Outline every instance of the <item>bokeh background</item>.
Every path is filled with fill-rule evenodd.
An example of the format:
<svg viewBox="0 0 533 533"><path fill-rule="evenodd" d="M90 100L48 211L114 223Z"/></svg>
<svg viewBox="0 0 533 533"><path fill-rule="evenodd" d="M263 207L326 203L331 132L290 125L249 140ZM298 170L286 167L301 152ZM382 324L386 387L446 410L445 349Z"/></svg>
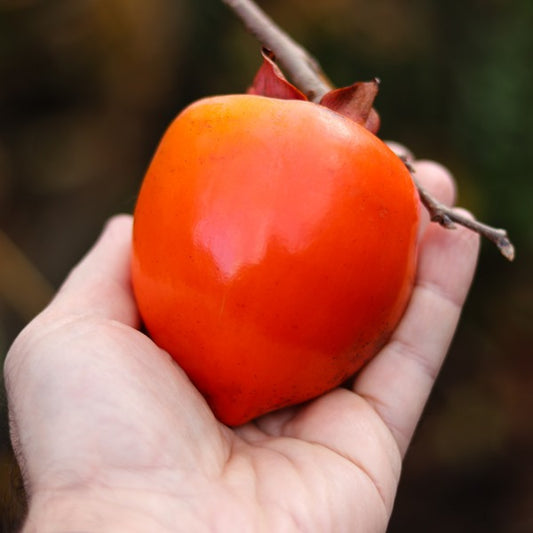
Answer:
<svg viewBox="0 0 533 533"><path fill-rule="evenodd" d="M472 210L482 221L508 229L518 249L515 264L508 264L488 242L484 242L477 276L457 335L408 456L390 528L390 532L533 532L533 431L531 393L533 382L533 98L533 2L529 0L316 0L271 0L259 2L277 21L316 56L337 86L376 76L383 80L377 105L382 117L382 137L403 142L419 156L437 159L451 168L457 178L460 204ZM0 0L0 357L4 356L17 333L46 303L63 278L97 236L105 220L115 212L131 212L145 168L167 124L183 106L204 95L243 91L259 66L259 47L218 0ZM0 433L0 524L4 531L13 531L24 511L24 497L8 439L6 401L2 402Z"/></svg>

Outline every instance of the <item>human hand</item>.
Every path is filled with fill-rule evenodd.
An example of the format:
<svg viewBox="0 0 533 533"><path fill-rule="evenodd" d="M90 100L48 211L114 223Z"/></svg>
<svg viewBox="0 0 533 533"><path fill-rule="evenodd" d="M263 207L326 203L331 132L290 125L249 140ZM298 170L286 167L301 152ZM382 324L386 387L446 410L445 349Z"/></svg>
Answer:
<svg viewBox="0 0 533 533"><path fill-rule="evenodd" d="M478 248L478 236L461 227L451 233L424 219L416 284L408 309L389 343L356 377L352 390L341 387L304 405L277 411L232 430L216 420L202 397L176 363L139 330L140 323L130 285L131 217L121 216L112 220L96 245L70 275L50 305L23 330L7 355L5 370L13 443L23 474L29 500L29 512L24 531L266 531L384 531L390 517L404 455L451 340L474 272ZM417 179L442 202L452 203L454 192L451 178L443 168L431 162L417 162Z"/></svg>

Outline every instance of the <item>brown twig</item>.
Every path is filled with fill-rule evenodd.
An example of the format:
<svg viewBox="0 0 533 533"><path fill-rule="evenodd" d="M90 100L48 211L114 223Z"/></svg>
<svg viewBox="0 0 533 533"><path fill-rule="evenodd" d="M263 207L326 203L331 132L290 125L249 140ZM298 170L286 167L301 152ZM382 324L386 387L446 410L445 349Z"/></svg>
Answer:
<svg viewBox="0 0 533 533"><path fill-rule="evenodd" d="M276 57L276 61L299 89L304 92L308 99L314 102L319 102L323 96L333 88L326 77L317 61L302 47L280 28L251 0L222 0L241 20L249 32L266 48L274 53Z"/></svg>
<svg viewBox="0 0 533 533"><path fill-rule="evenodd" d="M409 160L403 157L400 157L411 174L414 183L418 191L421 201L428 211L431 221L435 222L448 229L455 229L457 223L483 236L493 242L498 248L504 257L506 257L509 261L513 261L515 256L515 249L508 237L506 230L494 228L478 221L474 219L463 216L452 208L440 202L427 192L414 176L415 169Z"/></svg>
<svg viewBox="0 0 533 533"><path fill-rule="evenodd" d="M251 0L222 0L242 21L250 33L266 48L273 52L278 63L295 84L311 101L319 102L325 94L333 88L316 60L310 56L308 52L298 44L282 30ZM413 175L414 169L408 160L402 159L410 171L422 202L430 214L431 220L438 223L445 228L452 229L458 224L478 233L492 241L506 258L512 262L515 255L515 250L507 235L506 230L494 228L469 218L462 216L451 208L441 203L428 193L417 181Z"/></svg>

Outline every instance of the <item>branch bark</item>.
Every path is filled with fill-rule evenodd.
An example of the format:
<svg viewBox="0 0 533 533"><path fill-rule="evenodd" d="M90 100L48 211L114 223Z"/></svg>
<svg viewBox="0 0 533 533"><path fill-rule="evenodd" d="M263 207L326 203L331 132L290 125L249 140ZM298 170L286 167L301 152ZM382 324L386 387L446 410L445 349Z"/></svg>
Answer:
<svg viewBox="0 0 533 533"><path fill-rule="evenodd" d="M251 0L222 0L241 20L247 29L262 45L273 53L281 67L295 85L299 89L313 102L319 102L333 87L326 77L317 61L302 47L280 28ZM515 250L505 230L492 227L472 219L464 217L449 207L439 202L426 191L417 181L413 175L413 168L408 160L401 158L411 173L413 180L423 204L429 212L431 220L448 229L453 229L458 224L478 233L492 241L506 258L511 261L515 258Z"/></svg>
<svg viewBox="0 0 533 533"><path fill-rule="evenodd" d="M508 236L506 230L491 227L474 219L466 217L455 211L453 208L441 203L426 191L418 182L414 175L414 168L410 162L401 157L411 174L414 183L418 191L422 203L426 208L430 216L430 220L439 224L447 229L455 229L457 223L483 236L494 243L498 248L503 256L507 258L509 261L513 261L515 256L515 249Z"/></svg>
<svg viewBox="0 0 533 533"><path fill-rule="evenodd" d="M275 54L277 62L285 73L289 76L292 82L312 101L318 103L324 95L333 88L318 63L310 54L279 27L251 0L222 0L241 20L249 32L266 48Z"/></svg>

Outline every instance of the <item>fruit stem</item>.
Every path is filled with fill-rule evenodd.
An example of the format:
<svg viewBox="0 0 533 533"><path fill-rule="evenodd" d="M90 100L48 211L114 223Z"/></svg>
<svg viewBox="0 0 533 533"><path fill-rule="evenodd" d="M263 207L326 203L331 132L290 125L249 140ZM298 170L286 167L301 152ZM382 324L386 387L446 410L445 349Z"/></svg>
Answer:
<svg viewBox="0 0 533 533"><path fill-rule="evenodd" d="M222 0L241 20L249 32L266 48L274 53L277 62L289 76L293 82L307 97L311 101L318 103L326 93L333 88L316 60L302 47L280 28L251 0Z"/></svg>

